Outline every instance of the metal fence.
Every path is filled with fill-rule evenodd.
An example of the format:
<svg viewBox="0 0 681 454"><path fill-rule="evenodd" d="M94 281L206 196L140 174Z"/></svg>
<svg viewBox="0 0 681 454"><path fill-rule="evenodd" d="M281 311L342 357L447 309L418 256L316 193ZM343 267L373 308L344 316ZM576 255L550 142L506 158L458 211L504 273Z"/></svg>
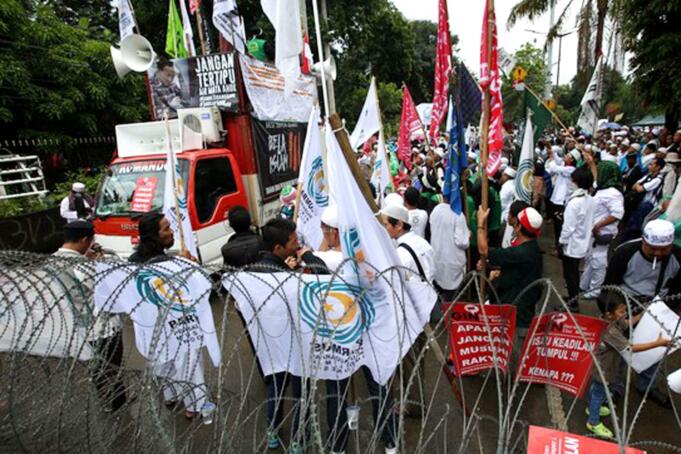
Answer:
<svg viewBox="0 0 681 454"><path fill-rule="evenodd" d="M160 308L154 322L143 330L149 338L143 341L133 327L131 316L149 302L128 302L127 314L115 315L93 310L93 289L125 264L109 258L100 262L104 269L84 259L1 251L0 260L0 452L268 452L267 389L251 343L256 343L222 281L237 282L252 272L194 267L179 277L184 283L190 274L210 280L210 288L196 298L208 297L222 359L216 368L203 356L144 358L136 345L145 342L150 351L159 352L167 334L183 328L178 324L169 324L170 311ZM358 425L349 430L346 452L382 452L390 415L394 415L394 438L400 452L527 452L527 428L531 424L584 434L584 405L589 389L581 400L550 385L542 386L517 381L512 369L507 375L493 369L465 377L449 375L439 352L449 357L446 320L438 303L431 317L429 336L410 351L412 367L399 366L386 386L390 398L377 397L363 370L354 373L348 386L335 387L341 410L329 416L334 389L312 369L307 370L299 399L292 399L290 389L278 403L284 409L279 433L282 453L297 440L307 452L329 452L338 434L344 402L359 406ZM601 419L613 429L619 446L639 446L652 452L681 452L679 405L672 392L672 410L663 410L646 400L652 386L642 396L631 390L635 372L628 366L622 370L626 385L624 395L618 400L608 391L607 404L614 416ZM535 281L542 295L536 306L537 315L557 310L574 317L550 280ZM479 274L467 275L455 301L470 300L482 283ZM217 405L214 412L204 418L186 419L184 410L205 399ZM667 353L655 373L662 378L679 366L679 360ZM278 296L279 286L252 300L256 306ZM644 303L625 295L629 312L644 307ZM303 337L294 331L280 342L300 343ZM123 350L119 350L116 336L101 335L115 333L119 322ZM123 295L115 290L107 296L113 306ZM672 339L678 335L664 327L660 320L660 331ZM303 274L291 273L288 278L303 284ZM290 364L305 362L305 358L289 357ZM396 314L404 311L397 297ZM598 375L602 368L592 353ZM512 364L523 360L516 352ZM291 313L291 327L299 315ZM344 280L342 274L334 274L332 279ZM171 362L177 370L166 370Z"/></svg>

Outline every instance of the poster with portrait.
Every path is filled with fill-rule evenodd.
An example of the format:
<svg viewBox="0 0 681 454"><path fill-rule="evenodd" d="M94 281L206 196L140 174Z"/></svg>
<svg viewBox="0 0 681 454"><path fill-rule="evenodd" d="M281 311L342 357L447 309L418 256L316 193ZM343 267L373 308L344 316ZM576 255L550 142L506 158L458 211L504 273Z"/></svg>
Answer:
<svg viewBox="0 0 681 454"><path fill-rule="evenodd" d="M215 106L224 111L237 111L239 106L239 99L236 78L235 53L230 52L166 61L159 61L148 72L150 93L153 113L156 120L161 120L167 111L169 118L177 118L177 110L182 108L211 107Z"/></svg>
<svg viewBox="0 0 681 454"><path fill-rule="evenodd" d="M297 180L301 162L303 146L307 129L307 123L261 121L253 118L251 119L257 157L258 174L261 181L262 195L265 200L270 200L277 197L281 189L287 185L295 185Z"/></svg>

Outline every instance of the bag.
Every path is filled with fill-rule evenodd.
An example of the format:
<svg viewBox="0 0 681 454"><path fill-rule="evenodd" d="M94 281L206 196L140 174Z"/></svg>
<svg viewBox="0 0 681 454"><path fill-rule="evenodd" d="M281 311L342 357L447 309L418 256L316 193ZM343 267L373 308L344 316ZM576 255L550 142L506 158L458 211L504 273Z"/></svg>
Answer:
<svg viewBox="0 0 681 454"><path fill-rule="evenodd" d="M594 239L593 243L595 246L608 245L612 242L615 237L615 235L611 234L596 234L593 239Z"/></svg>

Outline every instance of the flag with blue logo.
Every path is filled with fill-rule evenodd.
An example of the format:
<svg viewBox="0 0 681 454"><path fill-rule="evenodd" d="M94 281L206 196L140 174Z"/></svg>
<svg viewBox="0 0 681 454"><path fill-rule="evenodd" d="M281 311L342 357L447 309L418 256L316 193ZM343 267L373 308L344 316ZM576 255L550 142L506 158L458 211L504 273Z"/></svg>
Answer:
<svg viewBox="0 0 681 454"><path fill-rule="evenodd" d="M514 188L515 199L531 204L532 194L532 185L534 162L533 164L534 152L534 132L530 114L528 114L524 135Z"/></svg>
<svg viewBox="0 0 681 454"><path fill-rule="evenodd" d="M466 148L462 123L461 111L456 105L453 109L452 122L452 126L450 132L443 190L443 195L449 198L449 202L452 209L456 214L462 214L461 187L461 173L467 166Z"/></svg>

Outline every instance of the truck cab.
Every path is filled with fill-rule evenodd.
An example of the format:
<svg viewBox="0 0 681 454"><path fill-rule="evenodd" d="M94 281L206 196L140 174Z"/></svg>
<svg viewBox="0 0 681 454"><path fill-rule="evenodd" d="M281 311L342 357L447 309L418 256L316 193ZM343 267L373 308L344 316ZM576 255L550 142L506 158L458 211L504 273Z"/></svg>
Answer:
<svg viewBox="0 0 681 454"><path fill-rule="evenodd" d="M166 169L166 152L167 140L163 137L165 126L160 121L127 126L122 134L117 127L118 156L113 160L97 194L94 224L96 233L95 240L106 249L112 250L122 258L127 258L133 251L139 241L138 221L142 214L148 211L162 208L163 204ZM173 140L181 170L191 223L197 246L200 261L204 264L222 264L221 248L233 232L229 226L227 215L229 208L238 205L249 207L245 181L234 153L226 148L201 148L183 149L183 140L177 136L177 119L170 130L174 132ZM178 250L179 244L177 240L170 253Z"/></svg>

